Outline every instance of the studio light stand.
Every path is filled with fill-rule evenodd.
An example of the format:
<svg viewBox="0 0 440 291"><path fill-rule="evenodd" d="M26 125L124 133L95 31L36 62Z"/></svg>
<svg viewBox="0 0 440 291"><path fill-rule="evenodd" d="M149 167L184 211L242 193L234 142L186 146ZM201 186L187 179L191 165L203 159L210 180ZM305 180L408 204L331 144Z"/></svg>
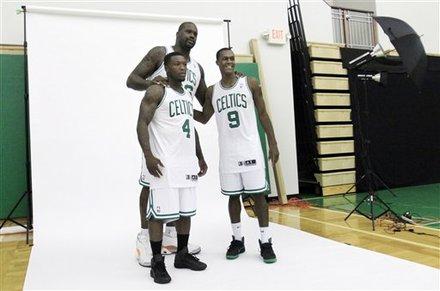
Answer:
<svg viewBox="0 0 440 291"><path fill-rule="evenodd" d="M27 46L26 23L26 7L22 5L22 10L18 11L23 13L24 21L24 41L23 45L24 49L24 68L25 90L24 96L25 104L25 119L26 141L26 173L27 189L21 196L0 226L0 229L2 229L7 221L9 221L17 225L26 229L26 244L29 244L29 235L33 228L33 221L32 198L32 187L30 149L30 136L29 113L29 93L28 70L28 61ZM15 220L11 218L13 214L25 197L27 197L27 213L26 218L27 220L26 225L24 225Z"/></svg>
<svg viewBox="0 0 440 291"><path fill-rule="evenodd" d="M364 171L364 173L358 181L343 194L343 197L348 200L346 196L355 186L359 186L360 183L365 182L367 187L367 193L349 214L344 218L345 222L355 211L368 219L372 221L372 228L375 232L375 220L389 212L400 219L399 215L394 212L386 202L381 199L376 191L379 184L394 196L397 196L373 170L369 150L370 142L367 127L363 128L361 119L359 95L356 98L352 98L357 100L357 106L356 115L358 122L358 132L361 155L361 160ZM355 77L363 82L364 95L365 115L369 115L367 83L369 81L374 81L385 85L387 81L387 73L379 73L374 75L368 74L359 74ZM360 56L349 62L348 69L356 69L377 57L384 56L383 50L380 45L376 45L372 52L368 52ZM369 213L366 214L360 211L360 207L365 204L369 205ZM376 215L374 211L374 206L378 206L384 210ZM358 92L356 85L356 92Z"/></svg>

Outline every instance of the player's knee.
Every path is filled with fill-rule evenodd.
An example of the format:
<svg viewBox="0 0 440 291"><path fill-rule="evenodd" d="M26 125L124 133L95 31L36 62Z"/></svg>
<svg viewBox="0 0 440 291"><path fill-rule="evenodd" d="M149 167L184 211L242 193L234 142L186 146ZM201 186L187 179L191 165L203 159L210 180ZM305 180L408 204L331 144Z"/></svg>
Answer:
<svg viewBox="0 0 440 291"><path fill-rule="evenodd" d="M149 194L150 188L146 186L143 186L141 192L141 196L148 196Z"/></svg>
<svg viewBox="0 0 440 291"><path fill-rule="evenodd" d="M190 216L180 216L179 220L181 221L179 222L188 222L192 219L191 218Z"/></svg>
<svg viewBox="0 0 440 291"><path fill-rule="evenodd" d="M229 200L230 202L234 202L235 203L240 202L240 195L231 195L230 197L229 195Z"/></svg>
<svg viewBox="0 0 440 291"><path fill-rule="evenodd" d="M267 203L265 197L265 195L261 194L257 194L259 195L251 195L251 196L254 201L256 205L266 205Z"/></svg>
<svg viewBox="0 0 440 291"><path fill-rule="evenodd" d="M156 217L151 216L148 220L149 224L163 224L164 222L164 220L155 218Z"/></svg>

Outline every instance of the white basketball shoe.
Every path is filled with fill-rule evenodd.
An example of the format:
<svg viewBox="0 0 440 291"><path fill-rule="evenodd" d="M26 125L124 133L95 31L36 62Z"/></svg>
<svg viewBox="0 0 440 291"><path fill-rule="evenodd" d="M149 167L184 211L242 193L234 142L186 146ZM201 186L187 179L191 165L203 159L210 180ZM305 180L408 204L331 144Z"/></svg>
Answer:
<svg viewBox="0 0 440 291"><path fill-rule="evenodd" d="M137 236L136 245L136 257L139 264L140 265L144 267L151 267L151 260L152 256L150 244L149 235L144 235L140 232Z"/></svg>
<svg viewBox="0 0 440 291"><path fill-rule="evenodd" d="M139 264L144 267L151 267L151 263L152 255L151 251L149 235L147 234L138 233L136 243L136 258ZM177 233L175 229L171 229L167 228L163 235L162 248L162 255L168 255L173 254L177 252ZM202 247L192 244L188 244L188 252L194 255L200 253Z"/></svg>

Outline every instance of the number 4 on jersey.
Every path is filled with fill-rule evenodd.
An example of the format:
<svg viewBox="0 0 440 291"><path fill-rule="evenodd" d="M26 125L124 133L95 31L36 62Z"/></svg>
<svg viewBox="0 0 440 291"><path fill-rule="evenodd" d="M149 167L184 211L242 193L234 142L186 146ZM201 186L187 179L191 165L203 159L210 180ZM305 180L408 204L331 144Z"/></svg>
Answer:
<svg viewBox="0 0 440 291"><path fill-rule="evenodd" d="M182 130L185 134L186 132L186 138L190 138L190 132L189 119L186 119L183 125L182 126Z"/></svg>

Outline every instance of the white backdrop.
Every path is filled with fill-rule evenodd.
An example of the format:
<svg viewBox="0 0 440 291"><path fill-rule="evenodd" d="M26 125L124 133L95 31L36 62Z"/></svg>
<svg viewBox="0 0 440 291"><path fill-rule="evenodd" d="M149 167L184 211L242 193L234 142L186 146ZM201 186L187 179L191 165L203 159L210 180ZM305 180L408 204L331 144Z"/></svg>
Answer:
<svg viewBox="0 0 440 291"><path fill-rule="evenodd" d="M139 225L138 202L140 187L137 183L140 171L141 151L137 141L136 128L139 104L144 93L128 89L125 82L129 74L151 47L158 45L172 45L175 41L175 34L181 19L155 20L150 18L136 19L122 15L104 17L102 13L86 16L43 12L39 14L29 6L28 23L30 104L34 203L35 245L47 238L53 239L55 231L58 237L81 237L77 232L101 231L107 232L125 228L129 225ZM192 54L204 67L207 84L211 84L220 78L215 61L215 51L224 46L223 25L221 21L207 23L194 20L199 30L199 36ZM217 142L215 125L211 121L209 126L199 127L204 151L210 167L207 179L216 191L217 179Z"/></svg>

